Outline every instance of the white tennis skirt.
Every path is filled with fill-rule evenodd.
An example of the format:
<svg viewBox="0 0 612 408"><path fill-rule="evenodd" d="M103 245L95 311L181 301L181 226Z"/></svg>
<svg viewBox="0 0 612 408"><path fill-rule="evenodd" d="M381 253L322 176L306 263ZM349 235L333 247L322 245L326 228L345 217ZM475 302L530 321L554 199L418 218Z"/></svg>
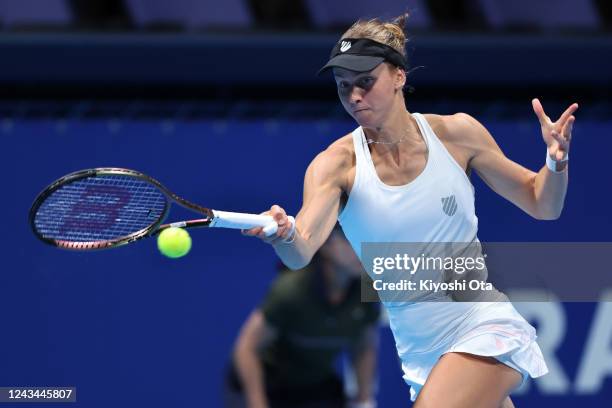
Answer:
<svg viewBox="0 0 612 408"><path fill-rule="evenodd" d="M520 372L525 382L528 377L536 378L548 372L542 353L536 342L536 331L516 310L510 302L423 302L407 304L386 304L391 328L394 335L406 383L411 386L411 401L415 400L434 366L442 355L449 352L460 352L483 356L492 357Z"/></svg>

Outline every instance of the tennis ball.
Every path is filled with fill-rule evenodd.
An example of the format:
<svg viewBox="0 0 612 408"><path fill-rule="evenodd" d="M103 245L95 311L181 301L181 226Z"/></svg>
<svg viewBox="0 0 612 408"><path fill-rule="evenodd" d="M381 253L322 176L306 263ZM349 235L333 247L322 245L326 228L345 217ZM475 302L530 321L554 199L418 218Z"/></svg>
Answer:
<svg viewBox="0 0 612 408"><path fill-rule="evenodd" d="M159 251L164 255L170 258L178 258L184 256L190 251L192 243L191 237L187 231L181 228L171 227L162 231L157 238L157 243Z"/></svg>

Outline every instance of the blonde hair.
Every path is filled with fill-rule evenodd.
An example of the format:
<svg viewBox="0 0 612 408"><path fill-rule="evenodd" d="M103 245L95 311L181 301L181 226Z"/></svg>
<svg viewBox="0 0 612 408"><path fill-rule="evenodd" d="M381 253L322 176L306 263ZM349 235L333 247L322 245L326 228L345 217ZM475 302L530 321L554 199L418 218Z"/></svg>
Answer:
<svg viewBox="0 0 612 408"><path fill-rule="evenodd" d="M390 21L383 21L377 18L366 20L358 20L342 35L341 39L350 38L365 38L385 44L399 52L402 56L406 57L405 45L408 41L404 32L405 24L409 16L407 12Z"/></svg>

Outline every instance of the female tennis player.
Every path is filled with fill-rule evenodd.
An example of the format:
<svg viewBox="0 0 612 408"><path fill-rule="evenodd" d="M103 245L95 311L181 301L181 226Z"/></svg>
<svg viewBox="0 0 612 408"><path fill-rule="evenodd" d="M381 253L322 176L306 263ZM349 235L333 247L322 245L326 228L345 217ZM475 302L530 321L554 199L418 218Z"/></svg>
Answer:
<svg viewBox="0 0 612 408"><path fill-rule="evenodd" d="M293 226L282 208L275 205L268 211L279 224L279 231L269 238L258 228L244 232L270 242L285 265L295 269L304 267L327 237L338 219L355 251L360 255L362 242L471 242L477 239L477 220L474 207L474 191L468 176L472 169L496 192L536 219L547 220L558 218L563 207L568 181L568 153L577 104L573 104L554 122L548 117L538 99L532 102L547 150L545 165L536 173L512 161L504 155L489 132L474 118L464 113L445 115L411 113L407 110L403 92L406 80L405 36L403 30L406 15L391 22L375 20L357 22L339 39L322 71L332 68L341 104L359 125L353 132L338 139L312 161L305 174L303 205ZM526 378L544 375L547 369L533 329L509 302L407 302L396 305L386 304L406 382L411 386L411 398L418 407L514 407L508 395ZM444 198L453 197L452 209L444 206Z"/></svg>

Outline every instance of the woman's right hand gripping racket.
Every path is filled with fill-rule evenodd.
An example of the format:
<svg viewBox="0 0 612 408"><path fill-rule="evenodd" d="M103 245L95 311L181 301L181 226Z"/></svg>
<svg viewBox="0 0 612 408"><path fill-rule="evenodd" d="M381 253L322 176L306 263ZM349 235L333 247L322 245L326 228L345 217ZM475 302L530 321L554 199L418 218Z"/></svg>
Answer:
<svg viewBox="0 0 612 408"><path fill-rule="evenodd" d="M279 227L271 216L221 211L205 208L177 196L156 180L142 173L133 170L118 168L95 168L75 172L64 176L47 187L36 198L29 212L29 222L36 236L44 242L62 248L77 250L92 250L117 247L147 237L156 235L164 229L171 227L193 228L198 227L209 227L243 229L262 227L266 235L274 235ZM204 216L204 218L162 224L168 215L171 201ZM293 217L289 217L290 222L295 223Z"/></svg>

